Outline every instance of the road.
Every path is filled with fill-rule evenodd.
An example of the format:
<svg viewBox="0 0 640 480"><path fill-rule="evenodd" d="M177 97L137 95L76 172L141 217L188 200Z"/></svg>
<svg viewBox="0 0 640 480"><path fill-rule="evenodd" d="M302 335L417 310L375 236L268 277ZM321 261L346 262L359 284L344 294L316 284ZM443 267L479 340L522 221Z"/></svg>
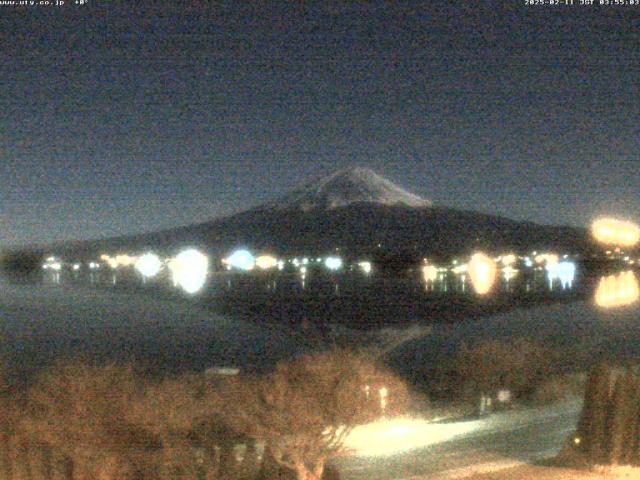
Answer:
<svg viewBox="0 0 640 480"><path fill-rule="evenodd" d="M432 422L400 420L362 427L354 432L347 443L357 451L353 455L339 460L337 464L344 480L462 479L475 474L509 468L555 455L575 427L581 407L581 400L570 400L549 406L494 414L480 420L457 422Z"/></svg>

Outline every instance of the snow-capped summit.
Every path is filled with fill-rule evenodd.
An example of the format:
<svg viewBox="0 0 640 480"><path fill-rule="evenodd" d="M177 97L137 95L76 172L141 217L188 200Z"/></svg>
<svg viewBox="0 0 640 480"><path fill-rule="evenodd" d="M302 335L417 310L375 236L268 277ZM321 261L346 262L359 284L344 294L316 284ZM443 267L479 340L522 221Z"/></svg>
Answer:
<svg viewBox="0 0 640 480"><path fill-rule="evenodd" d="M265 207L281 210L300 209L304 211L315 209L330 209L356 203L373 203L387 205L402 205L416 208L432 206L432 202L406 191L389 180L379 175L370 169L362 167L355 167L338 171L326 177L309 182L291 191L280 198L265 205Z"/></svg>

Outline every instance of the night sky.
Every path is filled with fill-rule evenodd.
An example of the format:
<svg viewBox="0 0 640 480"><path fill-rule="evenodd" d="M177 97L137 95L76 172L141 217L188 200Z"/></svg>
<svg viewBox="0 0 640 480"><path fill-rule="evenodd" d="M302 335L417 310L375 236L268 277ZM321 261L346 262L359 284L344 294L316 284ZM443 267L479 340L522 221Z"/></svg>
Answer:
<svg viewBox="0 0 640 480"><path fill-rule="evenodd" d="M127 7L125 2L91 0L83 7L0 7L0 246L119 235L199 222L254 206L312 178L352 165L370 167L408 190L441 204L552 224L587 225L595 216L606 213L640 221L640 6L561 6L525 6L525 0L474 2L248 2L142 2L156 7Z"/></svg>

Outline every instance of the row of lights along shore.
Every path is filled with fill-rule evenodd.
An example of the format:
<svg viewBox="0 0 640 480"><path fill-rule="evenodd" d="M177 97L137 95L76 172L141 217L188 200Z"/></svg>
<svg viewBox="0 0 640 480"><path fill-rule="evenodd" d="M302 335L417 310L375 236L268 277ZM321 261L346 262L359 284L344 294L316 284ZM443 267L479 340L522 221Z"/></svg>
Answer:
<svg viewBox="0 0 640 480"><path fill-rule="evenodd" d="M539 254L533 251L533 256L524 257L513 254L506 254L494 259L483 253L475 253L466 264L455 260L448 268L431 264L425 259L422 268L423 279L426 284L434 283L450 272L465 281L468 276L477 294L483 295L490 292L497 277L499 264L504 278L507 282L514 278L520 270L517 263L529 267L544 263L551 283L557 277L564 289L572 284L576 266L570 261L559 262L559 256L554 254ZM120 253L115 255L105 254L101 255L99 260L88 262L89 271L94 271L107 268L113 271L123 268L134 268L142 277L144 281L156 277L163 269L169 272L174 286L179 287L189 293L196 293L204 287L209 273L209 257L195 249L187 249L176 256L163 260L155 253L147 252L138 256ZM356 269L364 275L370 275L374 269L371 261L358 261L348 265L340 256L308 257L286 259L268 255L254 256L248 249L238 249L222 260L222 264L227 271L236 271L240 272L277 270L281 271L287 268L292 268L304 277L312 265L322 267L331 272L336 272ZM46 259L43 268L58 274L63 268L63 262L54 255ZM79 263L71 263L71 270L78 271L83 266ZM536 269L543 270L540 265Z"/></svg>
<svg viewBox="0 0 640 480"><path fill-rule="evenodd" d="M495 258L481 252L474 253L465 264L455 260L447 267L430 264L425 258L422 267L422 274L425 284L433 284L450 272L460 277L463 282L468 278L478 296L490 293L500 272L508 283L523 268L546 271L550 287L557 281L563 289L572 287L576 273L576 264L565 255L561 258L556 253L539 253L535 251L530 256L520 256L510 252ZM113 255L106 254L100 255L100 261L93 261L88 264L89 270L97 270L106 265L113 270L123 267L134 267L145 281L156 276L165 268L170 274L173 285L192 295L201 290L206 283L209 272L209 257L195 249L186 249L176 256L162 260L156 253L149 252L136 256L121 253ZM337 255L285 259L266 254L256 256L247 249L238 249L221 261L227 270L242 271L284 269L287 264L292 265L304 278L311 264L322 265L329 271L336 272L346 268L345 262ZM615 246L616 253L620 253L622 248L635 246L640 240L640 228L630 222L606 218L594 222L591 229L593 237L602 244ZM602 278L596 294L596 304L607 307L630 303L630 299L637 299L637 282L632 271L617 277ZM57 257L49 256L42 268L59 274L64 264ZM371 261L358 261L353 265L366 275L371 274L373 267ZM625 255L624 259L632 266L637 261ZM81 268L81 263L73 263L71 267L75 272ZM607 255L611 255L611 250L607 250Z"/></svg>

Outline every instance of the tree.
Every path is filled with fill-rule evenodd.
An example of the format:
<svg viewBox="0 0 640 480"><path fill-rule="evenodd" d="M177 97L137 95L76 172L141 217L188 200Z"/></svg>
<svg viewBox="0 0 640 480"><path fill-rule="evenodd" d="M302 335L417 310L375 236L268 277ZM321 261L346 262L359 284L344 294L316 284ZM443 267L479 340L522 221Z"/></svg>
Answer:
<svg viewBox="0 0 640 480"><path fill-rule="evenodd" d="M550 354L543 348L536 344L524 339L515 339L508 344L498 340L489 340L481 342L472 347L463 344L458 352L454 367L458 377L462 382L472 389L474 395L491 395L499 388L511 388L516 396L523 396L531 393L540 382L547 375L550 368Z"/></svg>
<svg viewBox="0 0 640 480"><path fill-rule="evenodd" d="M610 460L612 464L627 464L631 463L636 439L635 435L638 416L636 378L631 369L627 369L624 373L620 375L617 379L613 397L611 403L611 419L609 427L609 438Z"/></svg>
<svg viewBox="0 0 640 480"><path fill-rule="evenodd" d="M74 478L90 480L98 478L123 480L138 478L144 470L144 464L149 455L160 448L157 438L142 425L129 421L126 414L141 388L132 368L115 366L93 367L79 364L55 367L41 375L27 393L26 413L21 420L21 426L27 438L39 443L43 443L72 460Z"/></svg>
<svg viewBox="0 0 640 480"><path fill-rule="evenodd" d="M194 374L184 374L174 378L164 378L155 382L148 382L145 386L144 392L137 396L125 414L126 420L135 425L143 425L159 442L160 447L156 452L152 478L165 479L198 478L213 471L212 456L213 447L201 440L216 423L210 421L215 410L215 400L210 386L206 384L202 375ZM206 433L201 426L206 423Z"/></svg>
<svg viewBox="0 0 640 480"><path fill-rule="evenodd" d="M587 383L583 408L578 425L577 433L581 447L590 461L600 464L608 463L607 430L607 418L610 405L609 397L610 393L610 383L611 371L606 364L602 363L593 367L590 371Z"/></svg>
<svg viewBox="0 0 640 480"><path fill-rule="evenodd" d="M344 350L337 350L329 352L307 355L291 361L279 363L271 374L261 377L231 379L221 390L225 419L233 429L265 443L265 458L293 471L299 480L319 480L322 476L326 461L344 451L344 441L355 426L374 420L382 415L396 413L405 406L407 398L406 386L394 375L377 365L364 355Z"/></svg>
<svg viewBox="0 0 640 480"><path fill-rule="evenodd" d="M44 256L42 252L31 250L14 250L0 253L0 271L15 280L27 280L36 276L41 272L42 263Z"/></svg>

